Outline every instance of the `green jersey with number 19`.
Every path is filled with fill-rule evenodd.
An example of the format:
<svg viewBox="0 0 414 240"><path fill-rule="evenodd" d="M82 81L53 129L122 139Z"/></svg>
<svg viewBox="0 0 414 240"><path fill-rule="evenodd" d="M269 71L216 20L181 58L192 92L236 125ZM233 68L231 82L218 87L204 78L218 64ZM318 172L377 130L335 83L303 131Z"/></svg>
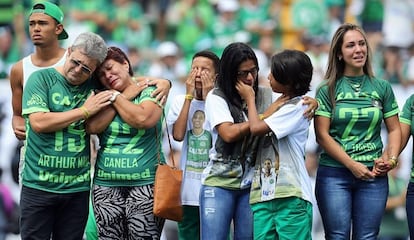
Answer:
<svg viewBox="0 0 414 240"><path fill-rule="evenodd" d="M90 190L90 145L89 136L85 130L84 120L80 120L72 123L67 127L50 133L38 133L33 130L29 122L29 115L38 112L65 112L82 106L85 100L90 93L92 88L90 79L83 84L78 86L71 85L62 75L53 68L48 68L33 73L29 78L23 93L23 99L22 114L26 121L27 145L25 153L25 164L23 172L23 185L29 187L45 191L57 193L68 193L86 191Z"/></svg>

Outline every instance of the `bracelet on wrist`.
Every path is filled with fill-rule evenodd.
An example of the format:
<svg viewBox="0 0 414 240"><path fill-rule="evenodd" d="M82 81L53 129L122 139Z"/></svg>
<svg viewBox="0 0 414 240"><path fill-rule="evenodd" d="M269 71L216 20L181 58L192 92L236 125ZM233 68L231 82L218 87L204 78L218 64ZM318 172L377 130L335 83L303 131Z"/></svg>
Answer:
<svg viewBox="0 0 414 240"><path fill-rule="evenodd" d="M85 106L81 106L80 109L82 110L84 117L85 120L89 118L90 114L88 110Z"/></svg>
<svg viewBox="0 0 414 240"><path fill-rule="evenodd" d="M265 119L264 114L260 114L258 115L260 120L264 120Z"/></svg>
<svg viewBox="0 0 414 240"><path fill-rule="evenodd" d="M187 94L185 95L185 99L189 100L193 100L194 96L193 98L193 95Z"/></svg>
<svg viewBox="0 0 414 240"><path fill-rule="evenodd" d="M394 155L393 155L389 157L389 162L391 163L391 167L394 168L398 165L398 158Z"/></svg>
<svg viewBox="0 0 414 240"><path fill-rule="evenodd" d="M398 162L397 161L393 159L389 159L390 165L391 163L391 168L394 169L398 164Z"/></svg>
<svg viewBox="0 0 414 240"><path fill-rule="evenodd" d="M398 160L398 158L396 156L392 156L388 158L391 160L399 161Z"/></svg>

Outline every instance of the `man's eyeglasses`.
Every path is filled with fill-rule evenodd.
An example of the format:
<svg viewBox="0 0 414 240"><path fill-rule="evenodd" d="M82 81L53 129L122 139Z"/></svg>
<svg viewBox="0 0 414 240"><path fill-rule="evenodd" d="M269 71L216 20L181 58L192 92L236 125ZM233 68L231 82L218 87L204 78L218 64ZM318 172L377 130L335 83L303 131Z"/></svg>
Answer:
<svg viewBox="0 0 414 240"><path fill-rule="evenodd" d="M254 77L252 78L256 78L258 74L258 70L260 70L256 67L253 68L249 70L238 71L237 74L237 78L242 79L246 79L248 75L249 74L250 74Z"/></svg>
<svg viewBox="0 0 414 240"><path fill-rule="evenodd" d="M88 75L89 75L93 72L92 71L90 68L83 64L79 61L74 59L70 59L70 61L73 65L77 67L80 66L81 66L81 68L82 72Z"/></svg>

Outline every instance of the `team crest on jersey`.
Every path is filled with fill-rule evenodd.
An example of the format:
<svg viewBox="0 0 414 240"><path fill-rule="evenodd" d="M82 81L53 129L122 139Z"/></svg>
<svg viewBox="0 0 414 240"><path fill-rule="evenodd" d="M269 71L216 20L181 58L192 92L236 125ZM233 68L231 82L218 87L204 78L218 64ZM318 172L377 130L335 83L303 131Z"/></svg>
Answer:
<svg viewBox="0 0 414 240"><path fill-rule="evenodd" d="M46 106L46 104L41 97L37 94L33 94L29 101L27 103L28 106L36 105L40 105L44 107Z"/></svg>
<svg viewBox="0 0 414 240"><path fill-rule="evenodd" d="M375 99L373 99L372 102L372 106L377 108L382 109L383 108L381 102Z"/></svg>

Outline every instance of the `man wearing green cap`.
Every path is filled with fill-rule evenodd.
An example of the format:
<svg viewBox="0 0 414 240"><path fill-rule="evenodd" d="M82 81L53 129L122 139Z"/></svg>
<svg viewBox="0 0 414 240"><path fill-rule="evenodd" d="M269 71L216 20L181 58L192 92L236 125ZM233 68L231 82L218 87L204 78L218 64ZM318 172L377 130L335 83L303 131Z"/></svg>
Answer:
<svg viewBox="0 0 414 240"><path fill-rule="evenodd" d="M13 112L12 125L16 138L24 141L26 137L24 120L21 113L22 107L22 102L23 88L29 77L32 73L38 70L50 67L62 66L65 60L66 54L66 50L60 46L59 40L68 38L68 35L64 29L62 24L64 15L60 8L54 3L46 2L37 3L32 6L29 16L29 32L32 43L35 47L35 51L13 65L10 74L10 82L12 93L12 104ZM19 167L19 180L21 177L22 168ZM23 165L22 159L19 165Z"/></svg>
<svg viewBox="0 0 414 240"><path fill-rule="evenodd" d="M64 29L62 23L64 16L59 7L52 3L48 2L42 2L34 5L31 10L29 20L29 32L31 40L35 48L34 53L24 58L18 62L12 67L10 75L10 82L13 96L12 99L13 114L12 125L16 137L20 140L25 140L25 130L24 121L21 115L21 111L23 87L31 73L40 69L62 65L63 65L65 58L66 50L60 46L59 40L68 38L68 35Z"/></svg>

